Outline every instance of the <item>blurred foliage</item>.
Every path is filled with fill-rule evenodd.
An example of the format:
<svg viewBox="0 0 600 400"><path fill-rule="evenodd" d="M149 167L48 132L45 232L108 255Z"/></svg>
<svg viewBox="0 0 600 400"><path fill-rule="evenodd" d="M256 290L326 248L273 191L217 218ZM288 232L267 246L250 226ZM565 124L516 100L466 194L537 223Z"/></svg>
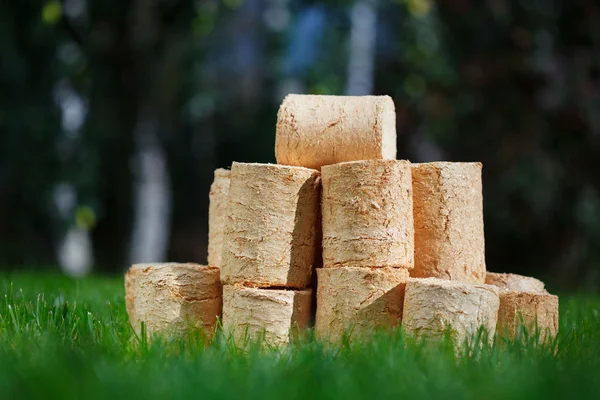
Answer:
<svg viewBox="0 0 600 400"><path fill-rule="evenodd" d="M277 106L291 82L307 92L334 94L344 93L352 0L139 0L133 1L50 0L0 2L0 263L10 265L54 262L56 240L70 223L92 230L98 265L110 270L122 270L131 229L132 177L135 173L134 129L140 109L150 109L158 118L162 143L167 153L173 193L173 215L170 255L175 260L205 261L208 191L214 168L228 166L232 160L272 162ZM594 174L600 149L600 8L595 0L556 1L488 0L378 0L375 93L391 95L396 101L399 157L419 161L439 159L462 161L482 160L484 166L486 240L488 268L548 276L567 286L583 283L591 287L600 286L600 178ZM66 218L58 215L53 199L58 184L66 182L76 188L76 205ZM77 114L85 117L77 126Z"/></svg>

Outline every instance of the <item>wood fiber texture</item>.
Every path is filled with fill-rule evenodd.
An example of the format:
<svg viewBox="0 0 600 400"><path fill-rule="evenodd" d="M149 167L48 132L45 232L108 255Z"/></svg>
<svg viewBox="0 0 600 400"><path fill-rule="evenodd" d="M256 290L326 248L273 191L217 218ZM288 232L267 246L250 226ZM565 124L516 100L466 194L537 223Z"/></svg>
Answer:
<svg viewBox="0 0 600 400"><path fill-rule="evenodd" d="M467 282L484 283L486 271L482 189L482 163L433 162L435 163L413 164L412 170L415 241L415 267L411 272L411 276L421 278L430 277Z"/></svg>
<svg viewBox="0 0 600 400"><path fill-rule="evenodd" d="M396 159L396 135L395 110L393 100L388 96L334 96L289 94L283 101L278 112L275 152L278 164L301 166L318 169L325 165L348 161L374 159Z"/></svg>
<svg viewBox="0 0 600 400"><path fill-rule="evenodd" d="M336 267L389 267L414 268L414 253L413 199L410 162L402 160L369 160L342 163L323 167L322 172L323 189L322 194L323 264L325 268Z"/></svg>
<svg viewBox="0 0 600 400"><path fill-rule="evenodd" d="M221 273L224 284L241 284L254 287L279 287L303 289L309 286L315 258L316 243L320 228L317 224L318 218L320 187L320 175L318 171L300 167L263 164L234 163L231 170L231 178L225 227Z"/></svg>
<svg viewBox="0 0 600 400"><path fill-rule="evenodd" d="M130 320L133 326L133 322L135 315L135 305L136 279L141 270L143 270L143 264L133 264L128 270L125 275L125 294L126 310Z"/></svg>
<svg viewBox="0 0 600 400"><path fill-rule="evenodd" d="M409 270L398 268L337 267L339 268L323 268L318 270L317 308L315 328L316 333L319 337L332 342L338 342L347 334L351 340L359 338L364 338L377 329L395 326L401 323L405 284L409 277Z"/></svg>
<svg viewBox="0 0 600 400"><path fill-rule="evenodd" d="M208 265L220 267L221 263L223 236L227 201L230 182L230 171L225 169L216 169L214 172L214 179L210 188L209 201L209 224L208 247Z"/></svg>
<svg viewBox="0 0 600 400"><path fill-rule="evenodd" d="M482 326L489 335L488 340L492 341L496 328L499 305L499 298L498 289L492 285L457 282L433 278L418 279L410 278L406 285L402 326L406 333L418 337L439 338L448 332L455 344L459 345L471 339Z"/></svg>
<svg viewBox="0 0 600 400"><path fill-rule="evenodd" d="M545 286L543 282L535 278L509 273L498 273L486 272L486 284L494 285L503 291L529 292L534 293L545 292Z"/></svg>
<svg viewBox="0 0 600 400"><path fill-rule="evenodd" d="M515 338L524 327L530 336L539 332L541 342L557 335L558 331L559 309L559 301L558 297L544 292L538 293L526 292L506 291L500 293L500 305L498 315L498 332L500 336L504 336L510 338Z"/></svg>
<svg viewBox="0 0 600 400"><path fill-rule="evenodd" d="M220 281L218 268L189 263L185 264L177 263L137 264L132 266L126 274L126 303L131 325L139 335L141 323L145 322L148 334L158 333L162 334L183 333L188 326L202 328L208 333L214 332L217 318L221 316L222 302L222 289Z"/></svg>
<svg viewBox="0 0 600 400"><path fill-rule="evenodd" d="M288 290L249 288L237 285L225 285L224 289L223 320L223 328L226 335L231 335L237 345L242 345L249 341L262 340L269 345L279 346L288 344L307 329L311 318L311 290Z"/></svg>

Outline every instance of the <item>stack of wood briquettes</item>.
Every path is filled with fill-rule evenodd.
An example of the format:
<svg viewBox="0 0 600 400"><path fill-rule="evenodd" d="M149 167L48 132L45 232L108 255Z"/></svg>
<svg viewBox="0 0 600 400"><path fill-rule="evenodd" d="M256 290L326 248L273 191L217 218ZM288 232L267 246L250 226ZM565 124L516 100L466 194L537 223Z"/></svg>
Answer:
<svg viewBox="0 0 600 400"><path fill-rule="evenodd" d="M558 298L546 292L542 281L513 274L486 273L484 241L481 163L436 162L416 164L396 159L396 129L394 104L390 96L335 96L287 95L278 113L275 154L278 164L233 163L231 170L217 169L210 193L208 266L181 264L134 265L126 275L127 307L134 329L144 321L152 333L180 331L184 321L214 331L217 318L222 316L223 332L239 345L258 340L271 345L285 345L296 339L309 327L315 314L314 331L319 340L332 341L366 339L374 331L402 324L406 334L421 337L439 337L449 333L456 344L472 338L482 327L492 341L494 332L513 338L525 329L539 330L542 339L555 336L558 328ZM316 311L312 299L316 288Z"/></svg>

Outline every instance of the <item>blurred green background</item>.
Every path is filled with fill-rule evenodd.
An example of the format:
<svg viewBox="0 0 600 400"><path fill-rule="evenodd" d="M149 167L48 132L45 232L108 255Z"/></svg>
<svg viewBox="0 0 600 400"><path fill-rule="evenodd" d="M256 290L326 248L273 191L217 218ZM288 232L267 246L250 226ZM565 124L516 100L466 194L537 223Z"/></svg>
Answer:
<svg viewBox="0 0 600 400"><path fill-rule="evenodd" d="M0 1L0 266L11 269L31 268L62 269L73 276L94 272L121 273L130 262L164 260L206 262L208 192L214 168L228 166L234 161L274 162L275 121L279 103L288 92L330 94L388 94L394 98L397 112L398 156L417 162L437 160L483 161L487 269L537 275L562 289L597 289L600 285L600 177L597 163L600 149L600 3L592 0L386 0L134 0L78 0L26 1Z"/></svg>

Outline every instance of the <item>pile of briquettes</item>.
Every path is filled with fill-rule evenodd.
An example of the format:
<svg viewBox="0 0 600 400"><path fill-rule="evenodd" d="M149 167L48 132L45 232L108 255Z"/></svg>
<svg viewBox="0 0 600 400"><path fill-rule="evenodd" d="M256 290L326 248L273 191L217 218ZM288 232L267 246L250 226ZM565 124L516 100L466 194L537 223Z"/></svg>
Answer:
<svg viewBox="0 0 600 400"><path fill-rule="evenodd" d="M406 334L421 337L448 335L458 344L483 331L491 341L495 332L512 338L525 328L547 339L556 335L558 327L558 298L548 293L540 280L523 276L486 272L484 235L481 162L435 162L418 164L396 159L396 130L394 102L387 96L344 97L340 96L288 95L280 106L276 131L276 164L233 163L230 170L216 169L210 193L208 265L174 263L134 264L126 274L126 302L131 324L139 333L143 322L149 334L180 333L198 326L213 334L220 319L224 334L241 344L258 339L272 345L287 345L313 326L316 337L331 342L367 338L374 330L385 329L401 324Z"/></svg>

